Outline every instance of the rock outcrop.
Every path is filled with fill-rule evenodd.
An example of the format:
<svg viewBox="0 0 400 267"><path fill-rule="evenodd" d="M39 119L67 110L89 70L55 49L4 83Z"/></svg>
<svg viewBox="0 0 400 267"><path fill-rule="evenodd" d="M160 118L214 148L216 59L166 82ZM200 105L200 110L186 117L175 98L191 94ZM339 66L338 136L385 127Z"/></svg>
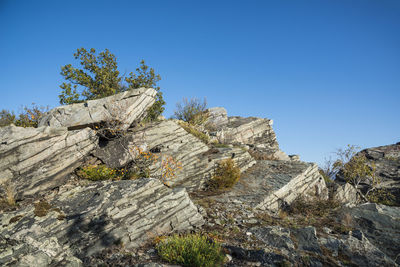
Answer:
<svg viewBox="0 0 400 267"><path fill-rule="evenodd" d="M88 128L80 130L70 131L63 127L57 128L52 127L24 128L12 125L0 128L0 182L5 183L10 183L13 185L17 198L24 196L33 195L62 185L73 170L78 167L85 156L97 146L98 139L94 131Z"/></svg>
<svg viewBox="0 0 400 267"><path fill-rule="evenodd" d="M160 235L176 231L192 229L203 224L203 219L190 199L184 189L169 189L156 179L141 179L133 181L103 182L95 183L85 187L77 187L64 192L60 192L53 200L48 203L43 200L33 205L29 205L17 211L0 215L0 264L18 266L39 266L60 265L81 266L83 258L89 256L113 245L122 245L126 248L134 248Z"/></svg>
<svg viewBox="0 0 400 267"><path fill-rule="evenodd" d="M400 143L390 145L371 148L365 149L358 153L363 154L367 157L367 163L371 164L375 164L376 168L376 176L381 182L378 187L385 189L389 192L395 197L394 204L399 205L400 207ZM340 182L345 182L339 171L339 173L336 178ZM366 181L366 183L361 185L366 188L370 187L370 182Z"/></svg>
<svg viewBox="0 0 400 267"><path fill-rule="evenodd" d="M143 147L157 155L161 158L165 156L172 156L174 160L180 163L182 168L170 182L171 186L176 186L180 185L185 187L189 190L199 189L210 179L216 164L222 159L231 158L235 161L240 168L242 172L255 164L255 160L244 150L237 147L215 148L211 148L194 136L183 129L180 125L173 121L161 121L163 122L152 123L140 128L134 129L123 137L117 140L113 140L109 142L95 151L94 155L113 168L125 166L137 156L135 147ZM152 173L158 173L160 176L160 160L151 167Z"/></svg>
<svg viewBox="0 0 400 267"><path fill-rule="evenodd" d="M118 122L118 127L122 130L126 130L136 121L138 121L143 118L147 109L153 105L157 91L151 88L141 88L139 89L131 90L111 96L99 99L86 101L85 103L80 103L57 107L48 112L39 122L39 126L66 127L70 129L78 129L93 125L99 125L106 122Z"/></svg>
<svg viewBox="0 0 400 267"><path fill-rule="evenodd" d="M239 201L250 207L261 210L266 210L272 212L277 212L283 207L288 205L299 196L304 197L308 195L316 196L322 199L328 199L328 192L324 180L318 172L318 168L316 164L290 161L268 161L259 161L242 176L240 181L234 186L232 190L216 198L216 201Z"/></svg>

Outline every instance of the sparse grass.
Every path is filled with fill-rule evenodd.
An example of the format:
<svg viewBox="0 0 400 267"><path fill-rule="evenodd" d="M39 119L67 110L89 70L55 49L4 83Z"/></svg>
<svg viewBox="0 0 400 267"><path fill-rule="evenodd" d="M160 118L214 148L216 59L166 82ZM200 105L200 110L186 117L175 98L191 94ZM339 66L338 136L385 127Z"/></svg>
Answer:
<svg viewBox="0 0 400 267"><path fill-rule="evenodd" d="M203 143L208 144L209 142L209 136L206 134L198 130L195 126L190 124L191 123L184 122L180 122L179 125L187 132L193 135L202 141Z"/></svg>
<svg viewBox="0 0 400 267"><path fill-rule="evenodd" d="M231 188L237 183L240 178L240 168L236 166L235 162L232 159L228 158L230 159L226 159L219 162L214 172L214 174L209 184L210 188L213 190L227 189Z"/></svg>
<svg viewBox="0 0 400 267"><path fill-rule="evenodd" d="M2 184L3 193L3 195L0 199L0 210L5 211L13 210L17 206L16 202L15 197L16 194L14 185L9 181L8 181Z"/></svg>
<svg viewBox="0 0 400 267"><path fill-rule="evenodd" d="M212 266L221 266L225 256L219 243L205 236L197 234L191 234L187 235L175 235L162 239L156 246L157 252L161 258L169 263L182 265L183 266L203 267Z"/></svg>
<svg viewBox="0 0 400 267"><path fill-rule="evenodd" d="M211 144L213 145L212 146L216 148L228 148L231 147L227 144L220 143L216 142L215 142Z"/></svg>

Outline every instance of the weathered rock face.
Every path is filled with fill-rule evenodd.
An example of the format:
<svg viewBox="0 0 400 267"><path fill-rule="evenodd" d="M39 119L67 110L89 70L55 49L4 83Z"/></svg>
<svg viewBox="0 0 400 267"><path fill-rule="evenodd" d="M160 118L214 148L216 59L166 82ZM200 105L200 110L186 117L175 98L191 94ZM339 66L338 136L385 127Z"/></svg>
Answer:
<svg viewBox="0 0 400 267"><path fill-rule="evenodd" d="M52 110L39 121L39 126L66 127L70 129L77 129L86 127L91 125L104 123L105 122L116 121L120 122L119 128L123 130L127 129L136 121L140 120L144 116L147 109L152 106L155 101L156 90L149 88L141 88L139 89L131 90L111 96L95 100L91 100L84 103L73 104L59 107Z"/></svg>
<svg viewBox="0 0 400 267"><path fill-rule="evenodd" d="M380 187L388 190L395 198L395 204L400 206L400 143L395 144L391 145L370 148L363 150L359 153L365 155L369 163L374 163L376 167L376 175L381 181ZM339 173L336 177L337 181L341 182L345 181L343 177ZM367 180L366 184L368 188L368 181Z"/></svg>
<svg viewBox="0 0 400 267"><path fill-rule="evenodd" d="M208 116L209 116L205 124L212 128L219 129L223 127L228 124L228 118L226 109L222 107L214 107L208 109Z"/></svg>
<svg viewBox="0 0 400 267"><path fill-rule="evenodd" d="M231 201L238 200L255 209L277 212L281 207L289 204L299 196L313 195L323 199L328 199L328 191L326 187L324 179L319 174L317 165L312 163L297 162L291 161L258 161L257 164L250 169L243 175L238 183L234 186L232 190L218 197L222 201Z"/></svg>
<svg viewBox="0 0 400 267"><path fill-rule="evenodd" d="M211 176L218 161L227 158L233 158L242 171L244 171L255 163L254 159L245 151L240 148L219 148L211 149L192 134L188 133L180 126L175 122L169 120L150 124L142 128L134 130L118 140L111 141L95 151L94 155L111 167L121 167L133 160L136 156L134 147L144 147L161 157L166 156L172 156L176 161L181 163L182 168L171 181L170 185L180 185L184 186L189 190L200 189ZM160 161L159 161L151 167L153 173L160 175Z"/></svg>
<svg viewBox="0 0 400 267"><path fill-rule="evenodd" d="M235 116L231 117L226 117L226 110L221 108L213 108L209 110L210 117L207 123L213 127L208 126L212 140L217 141L220 143L229 144L241 144L250 146L254 154L259 156L259 158L267 159L286 160L291 160L283 151L279 150L279 146L274 132L272 128L272 120L253 117L244 118Z"/></svg>
<svg viewBox="0 0 400 267"><path fill-rule="evenodd" d="M333 194L333 198L342 203L347 204L353 205L359 203L360 201L357 190L353 186L348 183L345 183L341 185L335 183L334 186L335 186Z"/></svg>
<svg viewBox="0 0 400 267"><path fill-rule="evenodd" d="M78 266L82 264L81 259L117 243L122 244L127 248L138 247L148 240L172 231L186 230L202 225L203 219L190 199L184 189L169 189L156 179L141 179L133 181L102 182L91 184L85 187L77 187L71 190L59 193L47 206L42 202L27 206L18 211L1 214L0 239L0 265L27 266L69 265Z"/></svg>
<svg viewBox="0 0 400 267"><path fill-rule="evenodd" d="M88 128L80 130L70 131L65 128L42 127L36 128L23 128L12 125L0 128L0 134L1 138L0 143L0 181L3 182L9 181L15 188L17 195L17 199L23 196L32 195L62 185L65 181L68 174L78 167L81 160L92 150L97 146L98 141L94 131Z"/></svg>
<svg viewBox="0 0 400 267"><path fill-rule="evenodd" d="M386 189L393 194L396 198L396 202L400 207L400 143L391 145L369 148L360 152L365 154L368 160L375 163L377 176L382 180L381 186Z"/></svg>
<svg viewBox="0 0 400 267"><path fill-rule="evenodd" d="M357 229L361 230L369 240L369 241L377 247L394 261L398 264L400 264L400 207L393 207L372 203L368 203L349 209L348 211L357 227Z"/></svg>

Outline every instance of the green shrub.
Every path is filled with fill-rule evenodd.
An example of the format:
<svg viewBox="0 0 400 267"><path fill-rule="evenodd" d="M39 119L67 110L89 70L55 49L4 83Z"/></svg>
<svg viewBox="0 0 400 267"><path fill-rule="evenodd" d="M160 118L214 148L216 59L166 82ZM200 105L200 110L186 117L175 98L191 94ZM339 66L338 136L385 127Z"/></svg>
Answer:
<svg viewBox="0 0 400 267"><path fill-rule="evenodd" d="M211 189L227 189L231 188L237 183L240 178L240 168L236 166L235 162L230 158L226 159L219 162L214 172L214 174L210 182L210 185Z"/></svg>
<svg viewBox="0 0 400 267"><path fill-rule="evenodd" d="M140 66L136 69L136 73L131 72L124 80L120 75L116 58L108 49L96 55L96 51L93 47L89 51L84 48L79 48L73 57L80 60L80 65L84 67L81 69L73 67L71 64L66 65L61 68L61 74L67 81L60 85L62 91L59 96L60 104L69 104L82 102L88 100L102 98L128 90L142 87L149 88L154 88L157 92L155 102L147 111L146 121L155 121L164 110L165 101L157 84L161 79L160 75L156 74L153 68L148 67L142 59Z"/></svg>
<svg viewBox="0 0 400 267"><path fill-rule="evenodd" d="M196 126L189 124L191 123L183 122L179 122L180 126L187 132L193 135L199 139L206 144L210 143L209 142L209 136L206 134L202 132L197 129L196 130Z"/></svg>
<svg viewBox="0 0 400 267"><path fill-rule="evenodd" d="M26 107L23 108L23 112L18 115L18 118L14 113L14 112L6 110L3 109L0 113L0 127L5 126L12 124L13 124L20 127L38 127L38 125L40 118L50 109L47 107L38 106L34 103L33 102L31 107L24 106Z"/></svg>
<svg viewBox="0 0 400 267"><path fill-rule="evenodd" d="M367 196L368 201L376 203L385 205L392 206L396 205L396 200L394 195L388 191L382 188L378 188L380 189L376 189L370 192Z"/></svg>
<svg viewBox="0 0 400 267"><path fill-rule="evenodd" d="M117 169L110 168L104 165L90 165L83 167L78 171L78 175L83 178L94 181L109 180L118 180L125 179L130 176L129 172L128 171L124 169L120 170L115 170Z"/></svg>
<svg viewBox="0 0 400 267"><path fill-rule="evenodd" d="M219 243L209 239L208 237L197 234L185 235L187 236L175 235L167 238L159 242L156 247L158 253L161 258L166 261L173 264L178 264L184 266L200 267L217 266L221 266L225 256Z"/></svg>
<svg viewBox="0 0 400 267"><path fill-rule="evenodd" d="M204 98L203 102L196 98L192 98L189 102L187 98L183 98L183 103L177 103L176 105L176 109L174 113L174 117L177 119L182 120L193 125L199 125L205 123L208 117L207 106L206 98L205 100Z"/></svg>

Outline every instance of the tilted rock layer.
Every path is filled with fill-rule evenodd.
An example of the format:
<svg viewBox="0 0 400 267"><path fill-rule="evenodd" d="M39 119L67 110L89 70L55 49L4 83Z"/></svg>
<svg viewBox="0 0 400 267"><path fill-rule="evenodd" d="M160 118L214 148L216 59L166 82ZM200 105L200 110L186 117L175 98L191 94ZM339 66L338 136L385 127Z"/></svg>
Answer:
<svg viewBox="0 0 400 267"><path fill-rule="evenodd" d="M119 128L122 130L126 130L131 126L133 122L140 120L144 116L147 109L153 105L157 91L151 88L140 88L131 90L111 96L99 99L86 101L85 103L80 103L57 107L48 112L39 122L39 126L66 127L74 129L79 128L83 128L95 124L100 124L104 122L109 122L116 121L120 122Z"/></svg>
<svg viewBox="0 0 400 267"><path fill-rule="evenodd" d="M57 128L50 127L28 128L17 127L13 125L0 128L0 180L2 183L7 182L13 185L18 198L23 196L32 195L62 185L66 179L66 176L79 166L81 160L92 150L97 146L98 140L94 131L88 128L80 130L70 131L63 127Z"/></svg>
<svg viewBox="0 0 400 267"><path fill-rule="evenodd" d="M46 266L52 264L74 264L78 267L81 263L80 259L116 244L123 244L125 248L134 248L158 236L172 231L187 230L203 224L203 219L189 198L185 189L169 189L156 179L141 179L133 181L103 182L94 183L84 187L77 187L71 190L60 193L48 204L41 202L23 208L18 211L1 214L0 239L0 265L10 264L18 266Z"/></svg>
<svg viewBox="0 0 400 267"><path fill-rule="evenodd" d="M137 157L135 147L143 147L147 150L152 151L161 157L172 156L176 162L180 163L182 167L170 181L171 185L180 185L184 186L189 190L200 189L206 181L210 179L217 163L223 159L232 158L243 171L255 164L254 159L244 150L240 148L220 148L210 149L207 145L191 134L186 132L180 125L173 121L164 121L153 123L134 130L118 140L114 140L99 148L93 154L112 167L122 167ZM152 166L152 173L158 173L160 176L160 161Z"/></svg>

